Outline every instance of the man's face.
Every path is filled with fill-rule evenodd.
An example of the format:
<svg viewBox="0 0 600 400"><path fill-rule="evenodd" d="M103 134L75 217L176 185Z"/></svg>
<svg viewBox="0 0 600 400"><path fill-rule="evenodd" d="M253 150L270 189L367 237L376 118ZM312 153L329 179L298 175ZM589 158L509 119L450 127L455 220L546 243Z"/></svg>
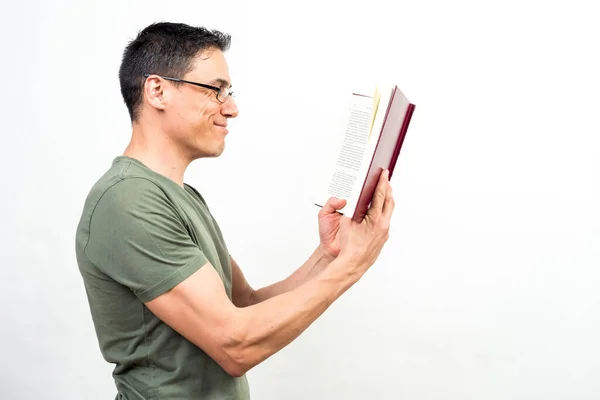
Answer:
<svg viewBox="0 0 600 400"><path fill-rule="evenodd" d="M228 118L234 118L239 114L234 100L230 96L223 104L217 100L217 91L188 84L182 84L178 87L171 85L172 94L169 98L169 105L166 111L168 130L172 138L186 154L192 159L204 157L216 157L223 153L227 131ZM180 79L220 87L229 87L231 80L225 58L222 51L214 49L205 51L196 60L193 69Z"/></svg>

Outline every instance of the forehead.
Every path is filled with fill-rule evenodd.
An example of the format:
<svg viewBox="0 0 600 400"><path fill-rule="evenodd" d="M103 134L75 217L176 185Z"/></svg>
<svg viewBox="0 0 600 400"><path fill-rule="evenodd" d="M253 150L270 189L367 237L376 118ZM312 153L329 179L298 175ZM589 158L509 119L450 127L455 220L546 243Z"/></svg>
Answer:
<svg viewBox="0 0 600 400"><path fill-rule="evenodd" d="M192 69L186 75L186 79L194 79L202 81L221 79L231 82L228 66L224 55L222 51L218 49L209 49L202 52L196 57Z"/></svg>

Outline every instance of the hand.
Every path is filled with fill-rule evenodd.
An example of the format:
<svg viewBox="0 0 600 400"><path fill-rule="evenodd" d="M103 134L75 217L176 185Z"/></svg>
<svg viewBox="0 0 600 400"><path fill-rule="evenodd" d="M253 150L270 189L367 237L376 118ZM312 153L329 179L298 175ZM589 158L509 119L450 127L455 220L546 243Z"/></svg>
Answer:
<svg viewBox="0 0 600 400"><path fill-rule="evenodd" d="M339 256L347 260L349 265L357 279L361 277L376 260L389 237L390 220L395 204L392 194L392 189L389 182L389 172L385 169L381 174L371 205L364 218L359 224L344 215L339 222L339 231L338 236L340 249Z"/></svg>
<svg viewBox="0 0 600 400"><path fill-rule="evenodd" d="M339 230L342 214L336 212L346 205L346 200L333 197L331 197L325 204L319 212L318 216L320 241L319 247L324 253L332 258L336 258L340 252Z"/></svg>

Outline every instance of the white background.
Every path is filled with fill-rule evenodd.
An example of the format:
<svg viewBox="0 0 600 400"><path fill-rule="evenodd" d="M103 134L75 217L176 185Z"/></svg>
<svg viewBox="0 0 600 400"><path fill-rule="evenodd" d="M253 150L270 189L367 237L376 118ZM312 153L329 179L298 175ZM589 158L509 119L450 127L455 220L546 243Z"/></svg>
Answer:
<svg viewBox="0 0 600 400"><path fill-rule="evenodd" d="M219 158L192 163L185 178L202 192L224 232L231 251L255 288L287 276L308 257L317 243L316 209L310 197L327 157L346 95L354 88L380 81L395 82L417 107L392 182L397 203L389 241L374 267L296 341L248 373L253 399L600 399L600 78L600 23L592 1L341 1L253 2L187 1L85 2L73 0L2 2L1 49L0 240L2 321L0 325L0 398L12 399L114 399L112 367L101 358L74 252L74 234L85 196L93 183L125 148L131 133L127 112L121 98L117 75L123 48L141 29L154 21L174 21L220 29L233 35L232 47L227 56L240 110L240 117L232 122L225 153Z"/></svg>

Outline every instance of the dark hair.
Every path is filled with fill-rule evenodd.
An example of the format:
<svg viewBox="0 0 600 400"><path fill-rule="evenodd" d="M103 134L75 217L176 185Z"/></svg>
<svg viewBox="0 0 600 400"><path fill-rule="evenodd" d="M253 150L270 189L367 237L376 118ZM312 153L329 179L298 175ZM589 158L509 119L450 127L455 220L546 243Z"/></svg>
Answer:
<svg viewBox="0 0 600 400"><path fill-rule="evenodd" d="M138 33L137 37L128 44L124 51L119 73L121 92L132 122L137 120L142 99L142 91L145 80L144 74L149 73L181 78L193 68L193 61L203 50L212 49L227 50L230 45L230 35L214 30L209 30L203 27L194 27L180 23L161 22L152 24Z"/></svg>

